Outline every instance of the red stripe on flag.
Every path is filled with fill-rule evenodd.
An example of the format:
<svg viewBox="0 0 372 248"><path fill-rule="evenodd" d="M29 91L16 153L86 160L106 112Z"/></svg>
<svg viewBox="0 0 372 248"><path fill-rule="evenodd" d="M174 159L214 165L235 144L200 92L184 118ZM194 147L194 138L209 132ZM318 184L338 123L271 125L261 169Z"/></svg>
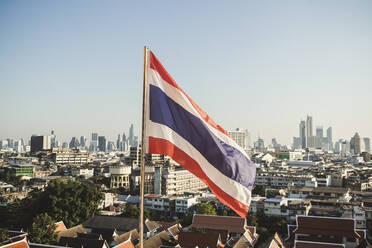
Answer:
<svg viewBox="0 0 372 248"><path fill-rule="evenodd" d="M238 214L242 217L245 218L250 207L246 205L235 199L222 190L214 183L207 176L200 167L200 165L187 154L181 150L176 146L172 143L165 139L155 138L150 136L148 141L149 153L156 154L168 155L169 156L183 167L191 172L205 183L211 190L221 202L228 206L232 209Z"/></svg>
<svg viewBox="0 0 372 248"><path fill-rule="evenodd" d="M219 131L227 135L228 137L228 134L222 127L218 125L209 117L207 113L206 113L188 96L177 84L163 66L153 53L150 50L150 68L151 68L157 71L164 81L165 81L179 90L185 95L196 110L205 121L213 127Z"/></svg>

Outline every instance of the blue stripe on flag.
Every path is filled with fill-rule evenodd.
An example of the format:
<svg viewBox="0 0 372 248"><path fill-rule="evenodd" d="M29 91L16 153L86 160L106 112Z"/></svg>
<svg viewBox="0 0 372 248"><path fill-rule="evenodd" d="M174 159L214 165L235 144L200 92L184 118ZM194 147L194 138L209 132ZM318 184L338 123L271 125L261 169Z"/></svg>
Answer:
<svg viewBox="0 0 372 248"><path fill-rule="evenodd" d="M248 158L235 148L225 143L215 136L201 120L187 111L169 97L159 88L153 85L150 85L150 120L154 122L168 126L191 144L205 157L208 162L226 176L238 182L251 190L254 182L255 174L255 166ZM178 148L182 150L182 146Z"/></svg>

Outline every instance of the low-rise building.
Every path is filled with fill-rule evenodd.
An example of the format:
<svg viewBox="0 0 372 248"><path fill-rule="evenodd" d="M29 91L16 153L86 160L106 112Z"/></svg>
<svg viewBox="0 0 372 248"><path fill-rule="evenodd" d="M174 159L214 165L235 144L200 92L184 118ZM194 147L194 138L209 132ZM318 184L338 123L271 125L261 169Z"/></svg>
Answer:
<svg viewBox="0 0 372 248"><path fill-rule="evenodd" d="M81 151L77 149L61 148L53 148L52 151L51 158L52 162L53 162L59 165L83 165L88 163L89 161L89 153Z"/></svg>
<svg viewBox="0 0 372 248"><path fill-rule="evenodd" d="M78 167L75 167L71 168L71 175L75 177L83 176L86 180L94 175L94 168L86 168Z"/></svg>
<svg viewBox="0 0 372 248"><path fill-rule="evenodd" d="M167 195L182 195L186 192L197 192L201 190L208 188L201 180L189 171L180 166L171 166L167 167L155 167L154 188L154 193L158 194Z"/></svg>
<svg viewBox="0 0 372 248"><path fill-rule="evenodd" d="M196 197L188 197L184 196L186 197L176 197L175 200L175 213L185 213L187 212L189 208L197 203L197 201Z"/></svg>
<svg viewBox="0 0 372 248"><path fill-rule="evenodd" d="M6 170L10 171L11 175L12 175L16 177L20 177L24 176L29 177L34 177L35 167L34 165L30 164L13 164L6 167Z"/></svg>
<svg viewBox="0 0 372 248"><path fill-rule="evenodd" d="M264 207L264 214L268 216L275 216L282 217L286 217L288 216L288 212L286 208L284 207L288 205L287 199L283 198L268 198L263 201Z"/></svg>
<svg viewBox="0 0 372 248"><path fill-rule="evenodd" d="M329 198L335 198L342 202L349 202L351 198L349 189L345 188L333 187L317 187L313 188L307 187L289 187L288 190L288 198L303 198L301 199L310 198L318 198L322 197Z"/></svg>
<svg viewBox="0 0 372 248"><path fill-rule="evenodd" d="M305 187L305 186L310 184L311 183L315 184L316 180L314 176L310 174L298 173L279 171L261 171L256 174L255 183L257 185L262 185L267 187L278 188L285 188L290 184L297 187Z"/></svg>
<svg viewBox="0 0 372 248"><path fill-rule="evenodd" d="M174 205L174 199L170 199L169 197L159 195L151 194L147 194L149 195L145 195L144 200L144 207L151 211L165 212L169 212L170 211L172 206L170 205ZM172 202L173 202L173 204L169 203Z"/></svg>
<svg viewBox="0 0 372 248"><path fill-rule="evenodd" d="M131 168L130 166L120 165L111 165L109 169L111 176L110 188L119 188L130 189L130 180Z"/></svg>
<svg viewBox="0 0 372 248"><path fill-rule="evenodd" d="M288 236L286 240L292 247L336 247L355 248L363 242L365 242L366 236L365 230L361 230L356 228L355 220L348 218L320 217L310 216L297 216L296 223L295 225L288 225Z"/></svg>

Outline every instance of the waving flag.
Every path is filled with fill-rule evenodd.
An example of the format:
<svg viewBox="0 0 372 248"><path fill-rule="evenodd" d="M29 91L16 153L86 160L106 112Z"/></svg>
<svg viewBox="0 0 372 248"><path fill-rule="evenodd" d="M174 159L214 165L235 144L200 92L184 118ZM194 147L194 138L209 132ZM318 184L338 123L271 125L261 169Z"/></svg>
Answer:
<svg viewBox="0 0 372 248"><path fill-rule="evenodd" d="M149 51L148 57L145 101L148 110L145 114L146 139L144 149L146 153L167 155L183 167L191 172L205 183L221 202L228 206L244 218L248 212L251 196L251 190L254 182L256 169L243 149L232 140L224 129L219 126L179 87L151 51Z"/></svg>

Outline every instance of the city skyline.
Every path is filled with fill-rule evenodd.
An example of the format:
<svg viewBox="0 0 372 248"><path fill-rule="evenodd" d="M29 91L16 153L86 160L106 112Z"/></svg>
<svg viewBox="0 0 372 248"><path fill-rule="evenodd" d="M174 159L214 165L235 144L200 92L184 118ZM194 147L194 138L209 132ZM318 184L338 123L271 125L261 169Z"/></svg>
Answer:
<svg viewBox="0 0 372 248"><path fill-rule="evenodd" d="M308 130L305 126L303 126L304 132L309 132L309 136L318 136L318 129L322 127L322 137L326 138L328 136L329 128L331 128L331 134L332 142L334 143L340 140L349 140L357 133L363 138L372 138L363 134L356 130L350 137L340 137L334 135L334 127L321 123L313 122L313 116L305 115L305 118L299 119L299 126L297 122L297 134L290 138L292 140L288 143L283 142L275 136L267 138L257 133L257 136L248 129L243 127L235 127L231 129L226 129L226 131L233 132L237 129L245 130L249 132L251 146L253 146L254 142L261 138L263 139L266 145L272 144L271 143L274 138L279 144L284 145L294 145L294 141L293 139L299 136L299 131L301 134L301 124L306 123L306 119L310 120L312 128ZM119 134L121 138L124 133L129 141L131 134L129 133L133 132L133 136L136 136L140 141L141 134L139 133L140 127L136 128L133 124L130 124L127 129L110 136L104 132L100 133L95 131L88 133L79 134L70 136L59 136L55 129L51 129L47 132L38 133L34 133L28 136L24 137L17 136L17 137L5 137L0 136L0 141L6 139L10 139L17 140L24 139L25 142L31 139L31 135L51 135L51 131L56 137L56 141L65 142L69 143L71 139L76 137L78 140L82 137L86 137L86 141L92 141L92 134L103 136L109 141L116 141ZM87 144L88 148L89 146L88 142Z"/></svg>
<svg viewBox="0 0 372 248"><path fill-rule="evenodd" d="M314 118L314 129L318 124L333 127L334 142L340 138L350 139L357 131L362 137L372 137L372 117L368 114L372 106L369 94L372 89L372 47L372 20L370 16L372 5L371 1L329 1L325 2L287 1L280 2L238 1L233 4L225 2L199 2L177 3L170 1L155 3L134 2L114 2L107 4L97 1L86 2L82 1L61 3L16 1L0 1L0 55L0 80L2 88L0 95L0 110L1 122L0 139L29 137L33 134L48 134L52 129L67 142L73 137L88 136L93 132L101 133L113 140L133 123L138 133L141 121L143 46L148 44L178 83L202 109L227 131L240 127L251 131L252 141L259 136L267 142L274 138L281 144L291 144L293 136L298 136L298 122L308 114Z"/></svg>

